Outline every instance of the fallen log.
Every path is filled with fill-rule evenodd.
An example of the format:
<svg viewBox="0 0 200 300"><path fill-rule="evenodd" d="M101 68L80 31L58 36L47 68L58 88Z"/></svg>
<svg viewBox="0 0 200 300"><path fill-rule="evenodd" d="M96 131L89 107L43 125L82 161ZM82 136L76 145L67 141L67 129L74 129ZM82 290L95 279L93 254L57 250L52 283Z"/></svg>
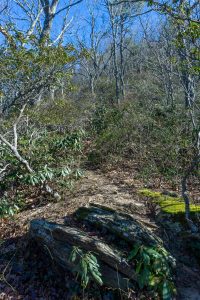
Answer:
<svg viewBox="0 0 200 300"><path fill-rule="evenodd" d="M84 207L80 207L75 213L76 218L82 221L86 221L90 224L95 226L99 228L103 228L117 236L122 239L132 244L136 242L139 243L144 244L148 246L156 246L163 243L160 239L144 225L129 214L117 212L113 208L107 207L103 205L91 203L89 205Z"/></svg>
<svg viewBox="0 0 200 300"><path fill-rule="evenodd" d="M100 267L100 271L102 275L102 279L105 286L126 290L132 286L133 286L133 281L137 280L134 270L123 257L120 253L113 249L105 243L94 237L90 236L84 232L76 228L48 222L44 220L32 220L30 223L30 237L36 240L40 246L47 250L52 259L58 262L64 269L71 271L77 266L69 260L70 255L73 249L73 246L77 246L84 250L93 252L97 257Z"/></svg>

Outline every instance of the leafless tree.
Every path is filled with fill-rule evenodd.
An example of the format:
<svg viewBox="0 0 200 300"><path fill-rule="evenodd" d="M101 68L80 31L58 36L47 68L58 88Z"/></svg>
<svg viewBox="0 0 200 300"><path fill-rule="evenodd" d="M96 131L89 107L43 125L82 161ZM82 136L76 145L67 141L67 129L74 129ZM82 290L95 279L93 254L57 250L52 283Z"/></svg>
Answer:
<svg viewBox="0 0 200 300"><path fill-rule="evenodd" d="M86 41L83 37L83 31L77 31L76 36L78 47L83 54L78 63L79 67L77 73L85 78L89 85L90 90L92 95L93 101L95 101L96 95L96 91L95 91L98 80L101 77L108 65L111 55L110 53L107 53L105 44L108 36L108 28L102 26L99 30L97 22L98 12L97 14L91 6L89 9L89 17L83 21L87 24L87 30L89 30L89 36Z"/></svg>
<svg viewBox="0 0 200 300"><path fill-rule="evenodd" d="M67 17L66 17L68 13L70 8L82 2L84 0L71 1L70 0L68 4L63 5L63 7L59 8L60 0L51 0L53 1L47 0L40 0L40 2L42 6L44 14L44 20L40 36L41 39L45 38L49 38L53 23L53 20L63 12L65 12L65 16L63 19L63 24L62 29L57 38L55 39L58 40L63 36L63 35L69 25L68 23L67 25Z"/></svg>
<svg viewBox="0 0 200 300"><path fill-rule="evenodd" d="M113 64L113 70L115 81L115 86L116 98L118 105L124 97L125 93L125 80L124 82L125 74L125 64L126 66L125 57L125 52L127 47L125 42L130 31L131 25L138 11L140 11L140 5L137 5L129 3L123 3L116 5L118 1L105 0L104 4L108 12L110 25L111 45L112 56Z"/></svg>
<svg viewBox="0 0 200 300"><path fill-rule="evenodd" d="M18 30L24 33L24 42L28 40L33 34L37 36L40 41L46 41L51 39L51 35L53 28L53 22L57 17L61 17L61 26L60 30L55 38L47 43L57 43L61 42L64 35L71 22L68 17L70 9L74 6L82 2L84 0L70 0L64 3L59 0L29 0L31 1L23 0L14 0L14 3L11 3L9 9L8 13L8 17L3 19L1 26L2 29L1 32L5 31L7 26L6 24L6 20L13 20L15 24L16 18L18 21L17 31ZM26 26L22 26L22 22L26 22ZM18 8L19 13L16 12L16 5ZM20 12L20 17L18 15Z"/></svg>
<svg viewBox="0 0 200 300"><path fill-rule="evenodd" d="M150 49L146 56L147 64L152 71L155 77L159 78L160 84L161 82L165 93L166 105L173 107L175 104L175 85L178 80L177 63L175 63L177 55L177 52L173 43L174 39L174 34L173 29L168 21L160 25L159 34L159 38L153 36L152 30L145 27L142 21L140 21L141 26L143 29L146 46Z"/></svg>
<svg viewBox="0 0 200 300"><path fill-rule="evenodd" d="M200 4L198 0L193 1L193 0L186 1L188 3L188 7L187 14L180 14L179 8L177 11L177 7L184 2L182 0L174 2L168 1L162 0L164 1L152 1L149 3L149 0L118 0L113 3L113 5L119 5L128 3L129 4L137 4L142 2L146 2L149 6L149 4L153 7L148 12L153 10L158 12L165 13L173 18L177 20L182 20L192 22L198 24L200 23L199 12L199 10ZM191 12L193 12L196 11L197 13L195 17Z"/></svg>

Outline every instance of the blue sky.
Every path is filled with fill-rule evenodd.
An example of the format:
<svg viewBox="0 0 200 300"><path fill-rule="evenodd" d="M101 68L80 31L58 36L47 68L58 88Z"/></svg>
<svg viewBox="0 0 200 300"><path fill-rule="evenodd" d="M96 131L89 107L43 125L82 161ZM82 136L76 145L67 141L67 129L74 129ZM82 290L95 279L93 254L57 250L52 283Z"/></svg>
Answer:
<svg viewBox="0 0 200 300"><path fill-rule="evenodd" d="M75 34L79 29L79 35L80 35L87 40L89 33L89 28L87 22L89 15L89 10L91 7L91 0L83 0L83 2L71 8L68 19L69 20L73 19L71 25L65 35L65 42L73 42L75 39ZM102 0L92 0L92 7L96 6L95 13L97 16L97 22L98 32L104 29L108 22L107 14L105 9L103 5L101 5ZM26 29L27 25L26 21L19 21L18 18L24 18L24 15L21 9L14 4L13 0L12 3L13 11L15 11L14 17L16 18L15 21L20 29ZM156 29L156 25L159 21L158 15L153 12L143 16L141 18L143 22L148 23ZM53 26L53 35L54 37L59 33L62 26L62 20L64 16L64 13L61 13L55 18ZM142 28L140 24L139 17L132 21L134 22L130 29L134 35L140 37ZM66 3L69 3L68 0L60 0L59 6L60 8L66 5ZM0 34L0 40L3 38Z"/></svg>

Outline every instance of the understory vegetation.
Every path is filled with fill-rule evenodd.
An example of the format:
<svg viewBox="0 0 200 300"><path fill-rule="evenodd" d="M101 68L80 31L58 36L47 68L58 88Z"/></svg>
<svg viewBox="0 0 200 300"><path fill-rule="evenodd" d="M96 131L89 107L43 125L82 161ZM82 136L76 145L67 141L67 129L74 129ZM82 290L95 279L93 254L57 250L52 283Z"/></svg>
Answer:
<svg viewBox="0 0 200 300"><path fill-rule="evenodd" d="M178 191L180 187L180 181L186 168L190 163L194 149L190 143L191 133L186 117L182 122L180 121L183 111L166 111L163 106L157 105L149 110L140 103L126 103L114 108L102 104L97 107L87 107L83 109L83 115L73 116L74 120L70 122L70 129L67 123L60 123L59 114L55 110L50 122L45 124L42 116L42 125L39 119L30 119L36 109L43 111L45 105L46 115L49 112L46 101L30 111L25 112L20 124L23 128L18 137L18 150L21 156L27 160L34 172L29 172L24 164L18 160L6 144L1 144L1 162L8 167L1 181L1 192L6 202L2 201L2 211L9 211L8 206L12 198L14 202L10 211L23 207L23 193L27 194L27 189L34 189L41 192L46 182L52 185L61 195L66 188L73 188L73 183L84 175L85 166L98 168L107 165L114 166L127 160L137 164L136 168L137 176L146 183L158 179L161 187L163 181L169 182L170 188ZM68 109L69 105L74 112L78 109L76 104L68 103L66 98L66 106L61 109L67 120L71 113ZM199 181L199 172L197 169L193 175L192 180ZM180 209L184 212L184 202ZM60 104L59 100L55 100L58 106ZM79 125L80 118L83 119ZM51 114L51 104L49 110ZM18 201L22 204L17 205Z"/></svg>

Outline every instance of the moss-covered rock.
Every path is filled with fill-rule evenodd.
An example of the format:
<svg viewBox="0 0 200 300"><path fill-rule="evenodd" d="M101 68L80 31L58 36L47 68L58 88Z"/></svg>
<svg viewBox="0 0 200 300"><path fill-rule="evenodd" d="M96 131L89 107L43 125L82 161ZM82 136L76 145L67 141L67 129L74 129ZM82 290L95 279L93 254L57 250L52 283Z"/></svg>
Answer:
<svg viewBox="0 0 200 300"><path fill-rule="evenodd" d="M163 212L169 214L177 215L178 214L184 214L185 212L185 204L182 198L178 197L174 197L167 195L161 194L163 193L153 191L148 189L141 189L143 190L139 190L139 194L144 196L152 200L154 203L159 205L162 211ZM190 206L190 210L192 214L200 213L200 205L196 205L192 204Z"/></svg>

